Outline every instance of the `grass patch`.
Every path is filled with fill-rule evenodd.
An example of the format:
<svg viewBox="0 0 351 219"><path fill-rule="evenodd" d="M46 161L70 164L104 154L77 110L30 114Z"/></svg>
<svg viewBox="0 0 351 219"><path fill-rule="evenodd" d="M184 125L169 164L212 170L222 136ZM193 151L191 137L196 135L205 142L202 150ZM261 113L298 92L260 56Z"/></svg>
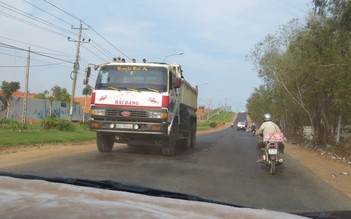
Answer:
<svg viewBox="0 0 351 219"><path fill-rule="evenodd" d="M197 131L202 131L207 130L220 126L224 125L227 122L231 122L233 117L236 114L233 112L220 112L220 113L214 116L208 120L206 121L199 121L197 124ZM213 124L215 123L216 125Z"/></svg>
<svg viewBox="0 0 351 219"><path fill-rule="evenodd" d="M210 125L208 124L211 124L207 121L205 122L198 122L197 125L197 131L201 131L211 129Z"/></svg>
<svg viewBox="0 0 351 219"><path fill-rule="evenodd" d="M218 121L227 122L231 122L232 119L235 113L233 112L220 112L220 113L216 115L209 119L211 121Z"/></svg>
<svg viewBox="0 0 351 219"><path fill-rule="evenodd" d="M0 148L11 146L22 145L36 145L52 143L77 142L82 141L91 140L95 139L95 132L92 132L82 126L75 124L75 131L60 131L56 129L44 130L40 125L35 124L27 126L29 127L23 132L12 131L12 129L4 128L0 128Z"/></svg>

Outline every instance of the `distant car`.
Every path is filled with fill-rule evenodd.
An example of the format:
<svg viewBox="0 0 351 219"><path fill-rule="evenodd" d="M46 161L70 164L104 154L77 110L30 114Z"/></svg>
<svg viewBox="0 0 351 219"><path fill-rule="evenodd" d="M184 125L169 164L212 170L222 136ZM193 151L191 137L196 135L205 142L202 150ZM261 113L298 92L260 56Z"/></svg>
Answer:
<svg viewBox="0 0 351 219"><path fill-rule="evenodd" d="M246 123L244 122L238 122L237 124L237 128L238 132L239 130L243 130L246 131Z"/></svg>

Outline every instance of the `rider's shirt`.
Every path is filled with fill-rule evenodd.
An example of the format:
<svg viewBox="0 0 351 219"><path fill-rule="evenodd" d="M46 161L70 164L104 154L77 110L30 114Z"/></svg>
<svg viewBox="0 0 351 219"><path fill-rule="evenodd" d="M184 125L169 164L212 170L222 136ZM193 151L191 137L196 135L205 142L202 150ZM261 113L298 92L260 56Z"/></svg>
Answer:
<svg viewBox="0 0 351 219"><path fill-rule="evenodd" d="M263 134L263 141L275 141L282 142L286 141L286 139L278 126L274 123L270 121L266 122L263 122L258 131L258 134Z"/></svg>
<svg viewBox="0 0 351 219"><path fill-rule="evenodd" d="M279 133L281 132L279 127L274 123L271 121L267 121L269 122L263 122L258 131L259 134L263 134L263 136L268 134L271 133L271 134L275 133Z"/></svg>

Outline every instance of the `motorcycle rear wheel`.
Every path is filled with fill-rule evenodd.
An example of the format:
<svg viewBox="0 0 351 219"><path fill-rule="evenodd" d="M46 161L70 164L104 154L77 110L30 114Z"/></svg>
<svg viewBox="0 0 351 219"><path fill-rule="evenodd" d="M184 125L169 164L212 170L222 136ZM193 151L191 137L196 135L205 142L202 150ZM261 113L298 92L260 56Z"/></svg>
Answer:
<svg viewBox="0 0 351 219"><path fill-rule="evenodd" d="M276 165L276 161L274 160L272 160L270 166L270 174L273 175L276 173L276 167L275 169Z"/></svg>

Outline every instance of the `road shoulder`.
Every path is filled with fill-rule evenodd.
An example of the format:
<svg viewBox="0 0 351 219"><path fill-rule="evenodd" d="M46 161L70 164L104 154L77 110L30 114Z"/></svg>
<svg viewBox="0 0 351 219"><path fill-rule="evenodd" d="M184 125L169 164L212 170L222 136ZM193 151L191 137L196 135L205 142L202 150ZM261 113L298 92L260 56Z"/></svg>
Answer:
<svg viewBox="0 0 351 219"><path fill-rule="evenodd" d="M322 153L315 150L306 148L302 145L287 143L285 148L285 152L290 156L312 171L314 174L327 183L331 185L346 195L351 199L351 166L344 161L337 159L333 159L330 157L322 154Z"/></svg>

